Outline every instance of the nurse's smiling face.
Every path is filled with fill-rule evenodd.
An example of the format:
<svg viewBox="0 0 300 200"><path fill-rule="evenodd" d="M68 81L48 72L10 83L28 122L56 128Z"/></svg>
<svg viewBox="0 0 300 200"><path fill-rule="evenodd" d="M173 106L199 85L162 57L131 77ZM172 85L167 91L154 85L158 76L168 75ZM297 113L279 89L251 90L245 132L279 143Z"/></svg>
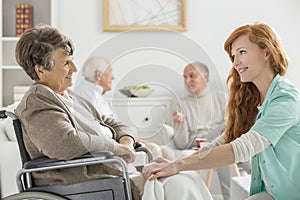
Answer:
<svg viewBox="0 0 300 200"><path fill-rule="evenodd" d="M249 36L247 33L246 35L242 35L237 38L237 39L233 41L232 45L232 49L231 53L233 58L233 63L234 67L239 74L242 82L249 82L258 83L262 81L263 81L266 72L268 72L270 68L268 65L267 58L268 60L267 51L265 50L260 48L257 44L253 43L249 40Z"/></svg>

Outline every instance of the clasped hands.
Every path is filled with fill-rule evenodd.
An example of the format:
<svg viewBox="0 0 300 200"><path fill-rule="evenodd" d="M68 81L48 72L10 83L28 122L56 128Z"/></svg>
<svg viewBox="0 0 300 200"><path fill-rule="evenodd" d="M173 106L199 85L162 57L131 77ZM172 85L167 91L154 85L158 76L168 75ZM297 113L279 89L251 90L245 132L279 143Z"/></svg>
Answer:
<svg viewBox="0 0 300 200"><path fill-rule="evenodd" d="M173 162L171 162L162 158L158 158L154 160L149 164L144 166L142 173L145 180L147 180L151 181L161 177L166 177L174 175L180 172L179 171L177 168L175 163Z"/></svg>

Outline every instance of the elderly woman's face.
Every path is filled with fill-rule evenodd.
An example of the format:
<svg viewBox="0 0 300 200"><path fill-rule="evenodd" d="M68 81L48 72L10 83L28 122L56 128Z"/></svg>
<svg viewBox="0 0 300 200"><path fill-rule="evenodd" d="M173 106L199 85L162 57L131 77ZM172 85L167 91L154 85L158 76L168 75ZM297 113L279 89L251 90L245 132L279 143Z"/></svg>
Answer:
<svg viewBox="0 0 300 200"><path fill-rule="evenodd" d="M41 68L42 72L38 72L38 75L40 79L38 82L43 84L49 87L55 92L63 95L64 91L73 84L72 81L72 76L74 72L77 72L77 68L72 59L72 56L66 55L65 51L62 49L58 49L54 52L53 57L54 65L52 71L48 71L43 68Z"/></svg>

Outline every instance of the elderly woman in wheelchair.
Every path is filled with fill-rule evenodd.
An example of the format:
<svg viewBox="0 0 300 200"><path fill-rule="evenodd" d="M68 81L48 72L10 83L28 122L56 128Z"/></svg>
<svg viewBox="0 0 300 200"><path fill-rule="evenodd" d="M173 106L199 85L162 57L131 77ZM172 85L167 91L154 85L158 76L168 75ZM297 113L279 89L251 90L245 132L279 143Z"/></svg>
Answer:
<svg viewBox="0 0 300 200"><path fill-rule="evenodd" d="M15 53L17 62L34 82L29 89L15 110L15 114L20 121L23 133L23 139L26 150L31 161L43 157L66 161L83 156L86 153L104 150L110 151L116 156L120 157L128 163L132 163L135 159L135 153L134 149L135 141L134 137L130 134L132 130L123 123L113 118L103 116L88 102L78 96L68 89L73 83L73 74L78 71L73 60L74 47L71 39L59 32L56 28L44 25L40 25L37 27L26 31L21 37L17 43ZM71 168L56 169L52 170L32 173L34 186L70 185L88 181L101 179L107 177L115 177L121 174L119 167L114 164L105 164L100 164L84 166L78 166ZM130 185L131 191L127 191L127 194L131 192L133 200L142 198L144 187L144 178L140 175L131 178ZM185 189L185 185L174 180L171 185L185 190L188 194L190 189ZM202 199L201 195L192 193L186 198L193 199ZM82 195L76 198L71 195L67 198L74 199L93 199ZM148 186L147 190L151 191L153 186ZM166 190L163 199L168 195ZM177 179L175 176L170 179ZM124 197L119 199L128 199ZM127 195L130 199L131 195Z"/></svg>

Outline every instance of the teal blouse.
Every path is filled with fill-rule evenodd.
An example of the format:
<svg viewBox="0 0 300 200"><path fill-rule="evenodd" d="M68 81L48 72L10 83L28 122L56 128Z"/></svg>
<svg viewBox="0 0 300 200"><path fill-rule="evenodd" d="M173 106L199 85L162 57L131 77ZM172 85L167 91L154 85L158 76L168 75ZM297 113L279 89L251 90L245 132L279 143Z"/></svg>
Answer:
<svg viewBox="0 0 300 200"><path fill-rule="evenodd" d="M264 101L258 114L254 125L251 130L255 131L269 140L271 145L262 152L253 157L252 158L252 170L250 195L265 191L265 186L262 178L261 169L265 177L266 184L270 193L277 199L291 200L296 199L300 199L300 94L298 89L287 80L279 75L276 75L269 88Z"/></svg>

